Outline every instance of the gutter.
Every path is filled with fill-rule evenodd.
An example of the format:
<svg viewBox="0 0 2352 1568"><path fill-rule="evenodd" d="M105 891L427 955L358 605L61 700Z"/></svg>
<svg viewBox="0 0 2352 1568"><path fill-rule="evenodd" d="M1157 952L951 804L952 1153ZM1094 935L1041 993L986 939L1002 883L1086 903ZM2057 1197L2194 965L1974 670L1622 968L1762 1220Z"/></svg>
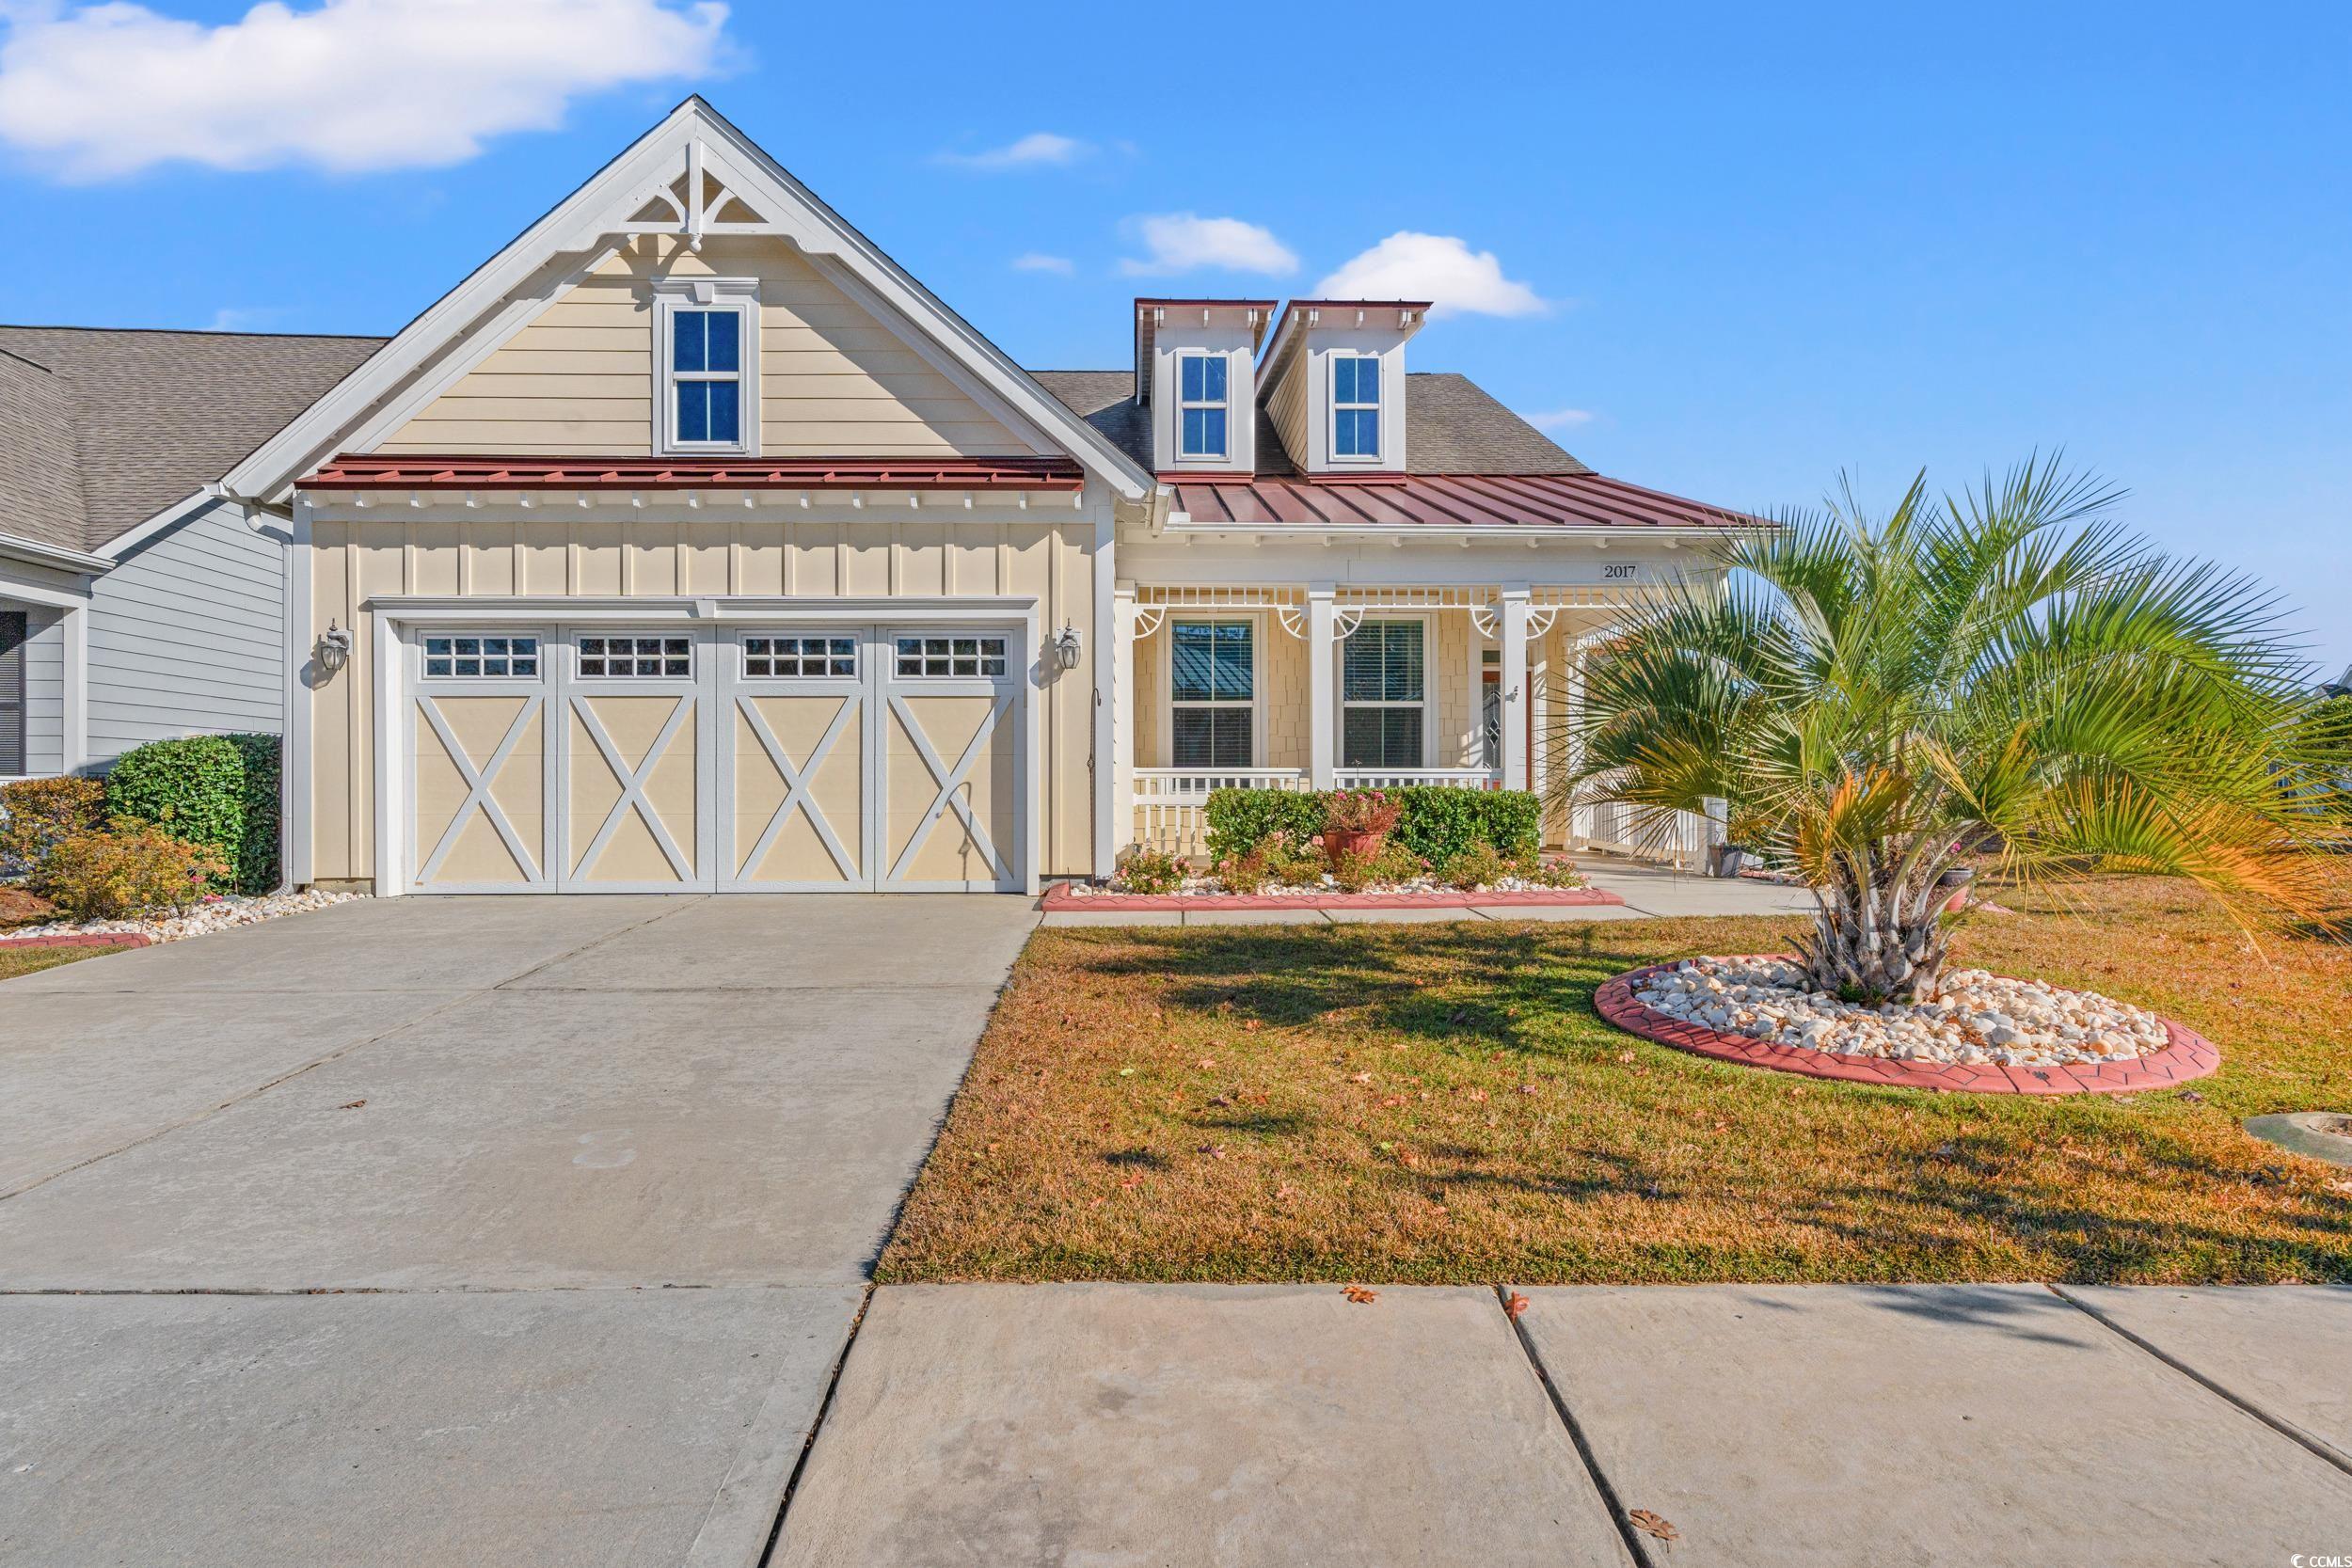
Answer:
<svg viewBox="0 0 2352 1568"><path fill-rule="evenodd" d="M101 574L111 569L117 562L104 556L46 544L8 533L0 533L0 556L19 560L31 564L89 575Z"/></svg>
<svg viewBox="0 0 2352 1568"><path fill-rule="evenodd" d="M1461 527L1412 524L1391 525L1336 525L1227 522L1195 523L1187 513L1170 512L1161 532L1164 537L1247 536L1260 540L1294 537L1323 540L1376 539L1400 543L1407 539L1502 542L1524 541L1590 541L1604 548L1613 542L1655 542L1677 546L1693 540L1725 541L1767 531L1766 528L1719 526L1688 528L1655 525L1564 526L1503 524Z"/></svg>

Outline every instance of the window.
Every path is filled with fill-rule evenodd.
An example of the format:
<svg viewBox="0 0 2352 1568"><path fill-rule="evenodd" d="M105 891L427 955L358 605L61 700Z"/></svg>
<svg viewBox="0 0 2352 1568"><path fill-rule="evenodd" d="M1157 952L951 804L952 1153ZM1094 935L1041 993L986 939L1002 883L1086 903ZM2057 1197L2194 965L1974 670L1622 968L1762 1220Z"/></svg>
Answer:
<svg viewBox="0 0 2352 1568"><path fill-rule="evenodd" d="M579 675L591 678L653 678L691 676L691 639L684 636L583 636L578 641Z"/></svg>
<svg viewBox="0 0 2352 1568"><path fill-rule="evenodd" d="M1333 356L1332 360L1333 456L1339 458L1377 459L1379 452L1380 361L1376 356Z"/></svg>
<svg viewBox="0 0 2352 1568"><path fill-rule="evenodd" d="M658 451L750 453L757 451L759 320L755 279L672 277L655 281L658 389L655 438Z"/></svg>
<svg viewBox="0 0 2352 1568"><path fill-rule="evenodd" d="M1342 670L1343 731L1341 767L1350 768L1418 768L1424 766L1425 684L1424 679L1425 624L1419 620L1366 620L1343 644Z"/></svg>
<svg viewBox="0 0 2352 1568"><path fill-rule="evenodd" d="M23 610L0 610L0 777L23 774L26 769L26 707L25 646L29 634L29 612Z"/></svg>
<svg viewBox="0 0 2352 1568"><path fill-rule="evenodd" d="M1222 458L1228 454L1228 361L1223 356L1187 355L1179 357L1180 456Z"/></svg>
<svg viewBox="0 0 2352 1568"><path fill-rule="evenodd" d="M746 636L743 641L744 672L747 676L791 677L855 676L857 673L856 640L852 637L808 636L803 637Z"/></svg>
<svg viewBox="0 0 2352 1568"><path fill-rule="evenodd" d="M674 444L683 447L703 446L737 448L742 446L742 339L745 314L740 309L679 309L670 311L670 359Z"/></svg>
<svg viewBox="0 0 2352 1568"><path fill-rule="evenodd" d="M536 679L540 672L540 639L534 635L427 635L423 640L423 675L433 678Z"/></svg>
<svg viewBox="0 0 2352 1568"><path fill-rule="evenodd" d="M1002 676L1007 671L1007 638L1001 635L947 635L944 636L903 636L896 639L896 673L902 677Z"/></svg>
<svg viewBox="0 0 2352 1568"><path fill-rule="evenodd" d="M1248 620L1173 622L1170 630L1171 763L1177 768L1248 768L1253 766L1255 714L1254 677L1254 623Z"/></svg>

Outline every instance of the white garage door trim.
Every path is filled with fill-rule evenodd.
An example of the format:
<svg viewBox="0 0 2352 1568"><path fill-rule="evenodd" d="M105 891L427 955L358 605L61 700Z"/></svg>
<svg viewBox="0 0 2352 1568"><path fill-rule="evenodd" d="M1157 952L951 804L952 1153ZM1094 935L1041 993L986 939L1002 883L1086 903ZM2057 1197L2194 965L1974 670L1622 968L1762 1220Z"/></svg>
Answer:
<svg viewBox="0 0 2352 1568"><path fill-rule="evenodd" d="M907 891L1002 886L1038 892L1043 772L1037 698L1040 638L1037 600L1009 597L939 599L722 597L479 598L379 595L364 607L373 612L374 845L377 893L542 893L575 887L582 891L763 891L793 886ZM884 864L888 799L862 810L859 879L822 884L757 883L734 877L733 766L723 767L722 726L735 723L742 636L761 629L839 628L860 638L862 674L875 721L857 724L869 770L882 768L883 733L902 722L934 794L915 836ZM562 871L571 863L558 794L570 786L562 763L580 682L573 670L578 637L625 631L689 636L694 671L686 680L632 682L619 690L678 695L692 711L673 716L665 750L690 730L697 752L694 845L670 835L662 853L689 859L694 877L688 882L582 882ZM536 681L429 680L421 673L421 637L444 629L537 635L544 661ZM1005 679L942 677L903 683L884 657L899 633L939 635L960 629L1008 638ZM989 727L1014 725L1012 844L993 844L958 794L957 781L972 767ZM419 721L431 725L453 757L466 803L437 845L411 844L417 786L414 737ZM485 817L530 878L493 885L418 884L437 855L445 854L468 813ZM522 709L482 763L465 762L432 705L455 690L523 698ZM535 846L501 816L493 791L535 711L540 727L542 832ZM914 881L899 876L948 815L1002 876L1002 881ZM916 690L927 696L987 695L993 700L978 735L953 759L932 745L902 704ZM642 788L657 758L645 757L637 776L606 751L622 793L599 831L630 816L657 827ZM610 680L593 683L601 693L617 689Z"/></svg>

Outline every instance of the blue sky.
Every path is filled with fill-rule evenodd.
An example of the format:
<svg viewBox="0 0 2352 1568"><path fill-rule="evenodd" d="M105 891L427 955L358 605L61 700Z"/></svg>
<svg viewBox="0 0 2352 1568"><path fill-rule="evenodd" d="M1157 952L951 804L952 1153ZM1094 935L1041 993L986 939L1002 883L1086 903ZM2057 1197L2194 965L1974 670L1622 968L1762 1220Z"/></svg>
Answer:
<svg viewBox="0 0 2352 1568"><path fill-rule="evenodd" d="M1120 365L1133 293L1307 292L1398 232L1432 236L1404 264L1443 263L1473 305L1433 322L1412 347L1414 368L1463 370L1605 472L1729 505L1769 509L1816 500L1843 468L1886 498L1918 467L1949 484L2052 447L2130 489L2127 519L2169 546L2257 574L2291 594L2317 661L2342 668L2352 644L2352 7L1761 7L1219 8L684 7L657 0L335 0L304 47L287 41L311 11L224 34L244 8L154 0L153 14L0 3L0 197L12 217L0 320L385 333L421 309L686 93L697 89L1023 362L1041 369ZM1235 263L1136 275L1157 232L1171 253ZM1172 214L1235 222L1153 230ZM245 71L268 85L221 93Z"/></svg>

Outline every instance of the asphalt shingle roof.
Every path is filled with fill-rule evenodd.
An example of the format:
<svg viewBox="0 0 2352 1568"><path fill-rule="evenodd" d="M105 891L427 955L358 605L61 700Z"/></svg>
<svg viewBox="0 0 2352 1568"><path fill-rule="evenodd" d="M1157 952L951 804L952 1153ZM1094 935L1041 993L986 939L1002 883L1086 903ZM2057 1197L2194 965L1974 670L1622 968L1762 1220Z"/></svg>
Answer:
<svg viewBox="0 0 2352 1568"><path fill-rule="evenodd" d="M44 369L67 401L82 504L76 548L96 548L221 476L374 352L384 339L0 325L0 351ZM57 544L73 524L45 521L61 502L25 466L0 456L0 531Z"/></svg>
<svg viewBox="0 0 2352 1568"><path fill-rule="evenodd" d="M86 518L73 430L73 400L57 376L43 366L0 351L0 532L75 551L85 548Z"/></svg>

